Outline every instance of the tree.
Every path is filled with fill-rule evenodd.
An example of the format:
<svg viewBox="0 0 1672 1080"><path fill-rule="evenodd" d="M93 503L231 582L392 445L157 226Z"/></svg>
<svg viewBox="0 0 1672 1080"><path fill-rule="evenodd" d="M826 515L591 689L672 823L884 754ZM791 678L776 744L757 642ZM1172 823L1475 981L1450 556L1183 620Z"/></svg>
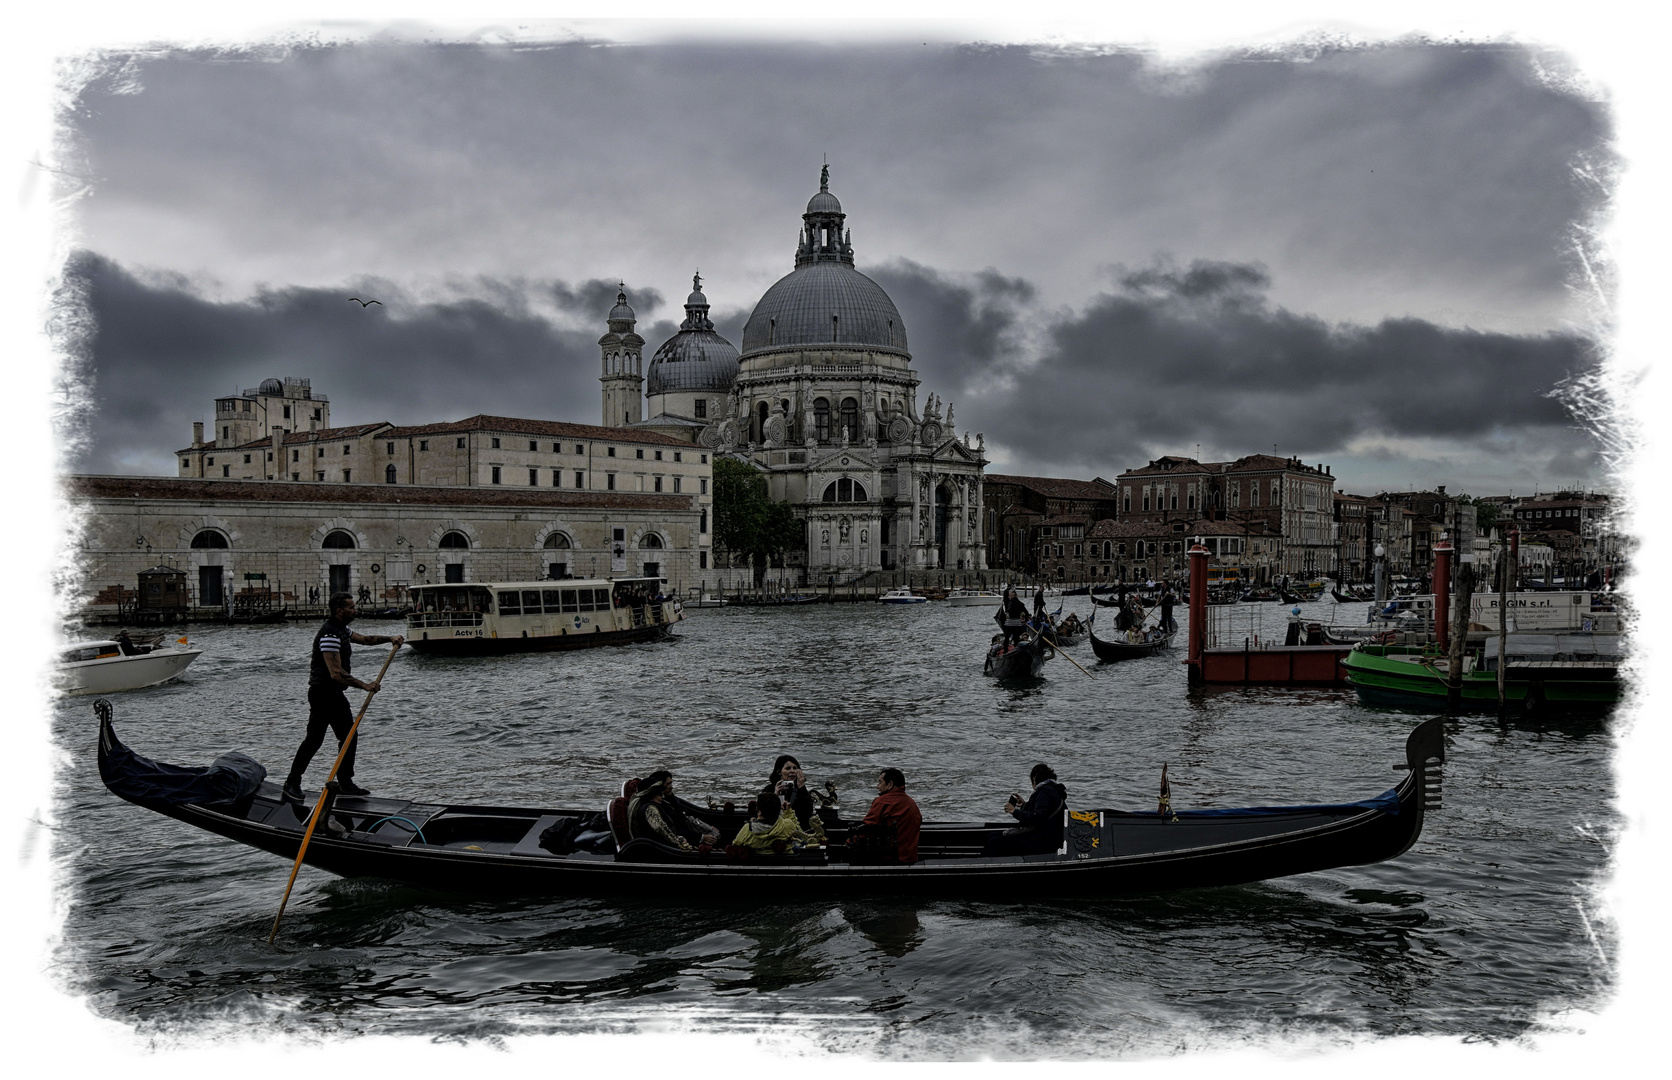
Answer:
<svg viewBox="0 0 1672 1080"><path fill-rule="evenodd" d="M802 525L788 505L773 502L768 495L764 476L749 464L730 457L715 456L713 468L714 490L714 545L732 555L743 555L752 560L756 585L763 583L770 559L779 558L802 541Z"/></svg>

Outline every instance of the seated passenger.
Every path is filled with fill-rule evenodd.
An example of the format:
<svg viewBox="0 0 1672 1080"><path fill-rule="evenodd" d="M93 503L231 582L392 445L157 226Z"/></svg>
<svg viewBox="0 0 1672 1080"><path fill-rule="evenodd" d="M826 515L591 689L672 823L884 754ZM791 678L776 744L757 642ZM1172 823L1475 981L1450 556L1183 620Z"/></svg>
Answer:
<svg viewBox="0 0 1672 1080"><path fill-rule="evenodd" d="M1017 855L1053 852L1061 848L1063 833L1063 813L1066 803L1066 788L1057 781L1055 772L1043 762L1031 769L1030 779L1034 789L1025 803L1016 794L1012 794L1003 809L1017 820L1017 825L989 835L984 845L983 855Z"/></svg>
<svg viewBox="0 0 1672 1080"><path fill-rule="evenodd" d="M733 842L737 846L768 854L786 854L806 847L812 838L797 826L795 814L786 811L777 795L765 791L756 801L756 810L750 821L744 823Z"/></svg>
<svg viewBox="0 0 1672 1080"><path fill-rule="evenodd" d="M786 754L778 757L763 793L770 792L776 795L786 807L792 810L800 829L812 836L815 842L822 844L826 841L824 822L816 810L813 796L807 787L807 776L794 756Z"/></svg>
<svg viewBox="0 0 1672 1080"><path fill-rule="evenodd" d="M688 851L705 843L711 847L718 839L717 832L689 819L672 800L673 776L666 770L658 770L641 779L627 810L629 839L647 838Z"/></svg>
<svg viewBox="0 0 1672 1080"><path fill-rule="evenodd" d="M851 847L863 847L865 838L892 835L894 861L909 864L917 861L922 818L917 803L905 792L905 779L902 772L895 768L885 768L879 775L877 782L878 795L871 805L865 817L848 841Z"/></svg>

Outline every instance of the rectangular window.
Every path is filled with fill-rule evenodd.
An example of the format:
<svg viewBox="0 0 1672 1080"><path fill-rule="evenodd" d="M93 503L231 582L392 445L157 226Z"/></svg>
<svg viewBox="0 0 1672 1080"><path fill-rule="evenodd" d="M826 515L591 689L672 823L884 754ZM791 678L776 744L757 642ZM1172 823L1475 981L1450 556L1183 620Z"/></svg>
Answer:
<svg viewBox="0 0 1672 1080"><path fill-rule="evenodd" d="M708 494L708 478L699 478L700 494Z"/></svg>
<svg viewBox="0 0 1672 1080"><path fill-rule="evenodd" d="M708 551L701 551L699 554L699 569L708 569Z"/></svg>
<svg viewBox="0 0 1672 1080"><path fill-rule="evenodd" d="M585 473L582 471L576 471L574 475L575 477L575 482L574 486L578 489L585 489Z"/></svg>
<svg viewBox="0 0 1672 1080"><path fill-rule="evenodd" d="M572 614L578 612L578 591L573 589L564 589L556 592L561 592L561 614Z"/></svg>
<svg viewBox="0 0 1672 1080"><path fill-rule="evenodd" d="M708 455L705 453L700 455L700 464L708 464Z"/></svg>
<svg viewBox="0 0 1672 1080"><path fill-rule="evenodd" d="M206 464L211 466L215 464L214 456L209 456L204 459Z"/></svg>
<svg viewBox="0 0 1672 1080"><path fill-rule="evenodd" d="M1178 509L1178 497L1176 492L1173 492L1170 497L1170 509L1174 510Z"/></svg>
<svg viewBox="0 0 1672 1080"><path fill-rule="evenodd" d="M223 477L230 477L230 465L223 465Z"/></svg>
<svg viewBox="0 0 1672 1080"><path fill-rule="evenodd" d="M663 477L659 475L654 477L654 491L659 492L663 491Z"/></svg>
<svg viewBox="0 0 1672 1080"><path fill-rule="evenodd" d="M534 440L529 440L528 447L529 451L534 452L538 450L538 443Z"/></svg>
<svg viewBox="0 0 1672 1080"><path fill-rule="evenodd" d="M576 444L575 447L574 453L578 455L584 454L584 447L580 444Z"/></svg>
<svg viewBox="0 0 1672 1080"><path fill-rule="evenodd" d="M1147 490L1142 497L1142 509L1147 512L1150 508L1150 496Z"/></svg>
<svg viewBox="0 0 1672 1080"><path fill-rule="evenodd" d="M223 426L222 433L222 439L228 439L230 430L228 426Z"/></svg>
<svg viewBox="0 0 1672 1080"><path fill-rule="evenodd" d="M251 410L251 402L247 399L242 402L242 411L248 414Z"/></svg>
<svg viewBox="0 0 1672 1080"><path fill-rule="evenodd" d="M458 437L456 440L456 448L463 449L466 447L466 438L462 437Z"/></svg>
<svg viewBox="0 0 1672 1080"><path fill-rule="evenodd" d="M502 615L521 615L520 595L519 591L507 591L498 592L498 613Z"/></svg>
<svg viewBox="0 0 1672 1080"><path fill-rule="evenodd" d="M291 479L294 481L299 481L299 473L294 471L291 475Z"/></svg>
<svg viewBox="0 0 1672 1080"><path fill-rule="evenodd" d="M352 445L350 444L345 444L342 448L344 455L347 455L351 453Z"/></svg>
<svg viewBox="0 0 1672 1080"><path fill-rule="evenodd" d="M1077 557L1081 557L1083 553L1081 544L1076 544L1074 547L1074 555Z"/></svg>
<svg viewBox="0 0 1672 1080"><path fill-rule="evenodd" d="M496 465L491 467L491 484L500 485L502 481L501 474L501 467Z"/></svg>
<svg viewBox="0 0 1672 1080"><path fill-rule="evenodd" d="M283 419L291 419L291 406L287 405L283 407Z"/></svg>
<svg viewBox="0 0 1672 1080"><path fill-rule="evenodd" d="M322 418L322 409L313 409L312 419L319 422Z"/></svg>
<svg viewBox="0 0 1672 1080"><path fill-rule="evenodd" d="M266 460L271 462L274 458L273 452L268 452L266 455Z"/></svg>
<svg viewBox="0 0 1672 1080"><path fill-rule="evenodd" d="M395 451L395 442L386 442L386 450L387 454L392 456Z"/></svg>
<svg viewBox="0 0 1672 1080"><path fill-rule="evenodd" d="M420 440L418 448L421 451L429 451L429 444L428 440Z"/></svg>
<svg viewBox="0 0 1672 1080"><path fill-rule="evenodd" d="M673 479L673 489L674 493L681 493L681 482L682 478L676 475Z"/></svg>
<svg viewBox="0 0 1672 1080"><path fill-rule="evenodd" d="M538 486L538 470L531 467L528 471L528 480L529 486Z"/></svg>
<svg viewBox="0 0 1672 1080"><path fill-rule="evenodd" d="M663 451L657 449L654 453L654 459L659 461L663 459Z"/></svg>
<svg viewBox="0 0 1672 1080"><path fill-rule="evenodd" d="M323 482L325 478L325 472L321 470L316 472L316 482Z"/></svg>
<svg viewBox="0 0 1672 1080"><path fill-rule="evenodd" d="M644 457L644 450L641 448L636 448L636 458L642 460Z"/></svg>
<svg viewBox="0 0 1672 1080"><path fill-rule="evenodd" d="M607 457L616 457L616 448L612 446L607 447Z"/></svg>
<svg viewBox="0 0 1672 1080"><path fill-rule="evenodd" d="M491 448L501 448L501 440L497 437L493 437L491 440Z"/></svg>
<svg viewBox="0 0 1672 1080"><path fill-rule="evenodd" d="M707 417L707 403L706 399L697 399L695 402L695 414L696 418L703 419Z"/></svg>
<svg viewBox="0 0 1672 1080"><path fill-rule="evenodd" d="M351 469L344 469L342 472L342 479L344 483L351 482Z"/></svg>
<svg viewBox="0 0 1672 1080"><path fill-rule="evenodd" d="M243 464L251 464L251 455L246 453L243 457Z"/></svg>
<svg viewBox="0 0 1672 1080"><path fill-rule="evenodd" d="M607 474L606 483L607 490L611 490L612 491L616 489L616 474L612 473Z"/></svg>
<svg viewBox="0 0 1672 1080"><path fill-rule="evenodd" d="M706 534L708 531L708 511L705 509L700 512L700 517L699 532Z"/></svg>
<svg viewBox="0 0 1672 1080"><path fill-rule="evenodd" d="M563 562L553 562L548 565L548 578L555 580L559 580L567 577L567 563Z"/></svg>
<svg viewBox="0 0 1672 1080"><path fill-rule="evenodd" d="M325 454L325 451L323 447L316 447L316 458L323 458Z"/></svg>
<svg viewBox="0 0 1672 1080"><path fill-rule="evenodd" d="M555 468L552 472L552 485L554 488L561 487L561 479L562 471Z"/></svg>
<svg viewBox="0 0 1672 1080"><path fill-rule="evenodd" d="M673 453L673 461L677 463L682 461L682 452L677 451Z"/></svg>

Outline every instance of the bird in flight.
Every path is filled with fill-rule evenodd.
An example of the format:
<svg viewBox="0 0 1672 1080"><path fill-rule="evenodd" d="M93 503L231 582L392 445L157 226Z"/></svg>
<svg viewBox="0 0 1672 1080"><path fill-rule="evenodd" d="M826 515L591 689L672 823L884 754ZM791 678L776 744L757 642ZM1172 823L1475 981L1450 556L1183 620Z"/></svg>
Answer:
<svg viewBox="0 0 1672 1080"><path fill-rule="evenodd" d="M348 298L353 302L360 302L363 308L372 304L377 304L382 307L381 302L374 299L372 300L361 300L357 297Z"/></svg>

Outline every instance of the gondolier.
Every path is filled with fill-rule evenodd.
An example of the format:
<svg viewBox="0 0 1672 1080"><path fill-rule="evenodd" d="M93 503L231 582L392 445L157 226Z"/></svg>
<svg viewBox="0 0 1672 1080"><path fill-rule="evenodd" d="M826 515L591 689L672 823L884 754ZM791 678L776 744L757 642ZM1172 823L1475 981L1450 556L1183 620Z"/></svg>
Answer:
<svg viewBox="0 0 1672 1080"><path fill-rule="evenodd" d="M398 648L405 641L402 636L360 635L347 628L357 615L354 596L346 591L332 594L329 600L329 615L316 634L312 647L308 690L309 716L305 738L297 752L282 790L285 799L298 803L305 801L300 783L305 771L322 744L327 727L337 736L340 747L353 725L353 716L345 692L350 686L373 693L380 683L365 683L351 676L352 644L374 645L392 643ZM337 774L340 795L352 797L368 795L369 791L353 782L356 746L349 745Z"/></svg>

